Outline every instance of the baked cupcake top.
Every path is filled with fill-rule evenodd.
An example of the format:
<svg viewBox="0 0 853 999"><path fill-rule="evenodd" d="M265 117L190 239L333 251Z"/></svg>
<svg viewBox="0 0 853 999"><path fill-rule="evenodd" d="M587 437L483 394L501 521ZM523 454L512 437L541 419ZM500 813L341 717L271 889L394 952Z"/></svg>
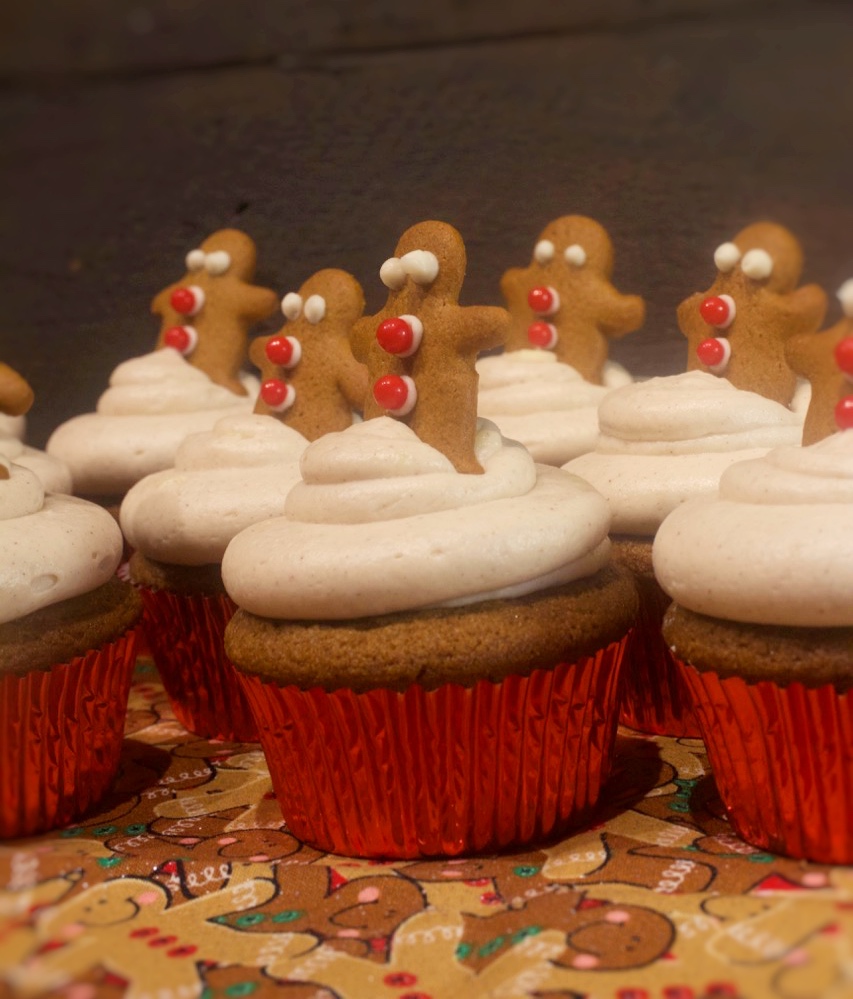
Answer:
<svg viewBox="0 0 853 999"><path fill-rule="evenodd" d="M813 627L853 626L853 560L848 540L853 536L853 430L845 430L805 448L787 447L776 449L761 458L733 465L721 476L719 496L693 499L669 515L658 531L653 550L654 569L661 586L681 607L709 616L756 624Z"/></svg>
<svg viewBox="0 0 853 999"><path fill-rule="evenodd" d="M0 624L12 621L38 610L96 589L112 578L120 561L123 543L120 530L111 515L101 507L70 496L45 495L44 488L34 472L0 458Z"/></svg>

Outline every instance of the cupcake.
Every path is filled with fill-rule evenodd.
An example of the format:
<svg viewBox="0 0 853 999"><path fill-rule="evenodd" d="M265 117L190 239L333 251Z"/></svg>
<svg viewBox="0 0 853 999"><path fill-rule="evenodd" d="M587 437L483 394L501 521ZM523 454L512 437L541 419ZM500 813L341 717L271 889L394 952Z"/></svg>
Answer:
<svg viewBox="0 0 853 999"><path fill-rule="evenodd" d="M0 745L0 837L17 837L64 825L93 806L108 788L118 765L135 651L135 625L141 610L137 593L114 577L122 552L122 536L113 518L102 508L71 496L49 495L31 470L0 460Z"/></svg>
<svg viewBox="0 0 853 999"><path fill-rule="evenodd" d="M623 643L637 604L630 577L609 567L607 503L585 483L557 469L536 465L525 449L476 416L476 353L502 336L508 321L501 309L457 306L465 268L465 247L453 227L430 221L408 229L381 273L392 292L383 311L355 325L352 352L367 365L371 387L363 422L313 442L302 457L302 479L287 496L284 515L250 527L230 542L221 566L226 589L240 608L226 629L226 650L243 678L284 818L295 835L323 850L352 855L395 857L446 855L518 845L556 834L590 816L610 767L616 726L617 688Z"/></svg>
<svg viewBox="0 0 853 999"><path fill-rule="evenodd" d="M600 435L595 450L568 463L565 468L592 483L609 501L613 515L614 557L634 571L640 592L640 616L628 655L622 723L641 731L679 736L698 736L698 724L690 709L690 699L659 632L663 614L670 601L653 576L651 556L653 537L664 517L692 496L715 495L722 472L734 463L762 455L773 447L800 444L804 412L793 407L797 378L783 357L786 342L798 334L814 334L823 316L826 296L815 285L797 288L803 257L796 239L779 225L761 223L750 226L716 250L717 278L708 292L692 296L679 307L679 322L692 348L687 373L653 379L614 390L599 408ZM723 359L711 365L718 350Z"/></svg>
<svg viewBox="0 0 853 999"><path fill-rule="evenodd" d="M353 359L347 334L363 310L363 294L357 281L346 272L325 269L283 300L291 319L278 334L256 339L250 352L265 375L255 413L225 417L206 433L192 434L178 447L173 467L145 477L128 491L120 510L121 529L135 551L130 561L130 579L139 587L146 607L145 630L146 638L179 722L199 736L239 741L256 741L256 727L223 645L224 628L235 609L222 584L220 563L230 538L248 526L282 513L286 494L299 479L299 460L308 442L326 429L338 429L353 423L353 404L363 402L367 372Z"/></svg>
<svg viewBox="0 0 853 999"><path fill-rule="evenodd" d="M504 353L481 358L477 366L480 377L478 414L496 423L504 434L523 443L538 462L559 465L594 448L598 432L597 407L609 390L632 381L626 370L608 359L608 339L630 333L642 325L645 309L640 296L622 294L612 285L613 247L607 231L594 220L580 216L567 216L551 222L539 237L530 266L507 271L500 283L513 321Z"/></svg>
<svg viewBox="0 0 853 999"><path fill-rule="evenodd" d="M250 326L272 314L278 300L274 292L251 284L257 262L254 241L236 230L220 230L187 254L185 277L157 294L151 307L163 323L155 352L122 362L111 375L109 388L99 398L95 413L82 414L59 426L47 442L47 453L66 462L72 471L75 493L116 508L127 490L144 476L172 466L179 443L189 434L208 430L225 415L252 412L258 388L256 380L241 374Z"/></svg>

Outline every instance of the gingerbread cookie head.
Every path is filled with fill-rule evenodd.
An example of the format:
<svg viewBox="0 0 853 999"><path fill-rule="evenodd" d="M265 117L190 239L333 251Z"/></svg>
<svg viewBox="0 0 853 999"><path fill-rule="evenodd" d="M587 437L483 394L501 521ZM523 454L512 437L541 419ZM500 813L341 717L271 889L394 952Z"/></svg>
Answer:
<svg viewBox="0 0 853 999"><path fill-rule="evenodd" d="M459 307L458 300L466 269L466 251L458 230L442 222L433 221L416 224L402 235L393 254L380 268L380 278L389 291L385 307L377 314L360 320L353 329L351 340L354 357L367 366L369 386L364 409L365 419L386 415L406 422L421 440L445 454L459 472L483 473L474 451L476 428L477 386L476 358L479 353L505 344L510 318L504 309L489 307Z"/></svg>
<svg viewBox="0 0 853 999"><path fill-rule="evenodd" d="M212 234L197 248L190 250L186 257L187 272L181 280L160 292L152 301L152 311L161 317L162 325L156 348L172 347L184 355L189 363L205 372L212 381L227 388L239 396L247 393L238 376L246 357L249 327L274 313L278 299L273 291L252 284L256 265L256 247L250 237L238 230L226 229Z"/></svg>
<svg viewBox="0 0 853 999"><path fill-rule="evenodd" d="M830 328L817 334L806 334L791 338L786 347L786 358L794 371L811 383L811 398L804 425L803 445L812 444L841 430L853 428L853 278L843 284L838 293L844 315L840 321Z"/></svg>
<svg viewBox="0 0 853 999"><path fill-rule="evenodd" d="M798 241L786 228L773 223L763 222L748 226L731 241L721 244L713 254L718 275L709 290L688 297L678 308L678 323L688 342L688 370L704 370L726 378L739 389L754 391L784 405L790 405L796 385L796 376L785 359L785 345L793 336L815 332L822 321L826 306L826 295L815 285L798 287L804 257Z"/></svg>
<svg viewBox="0 0 853 999"><path fill-rule="evenodd" d="M343 270L325 269L316 273L304 283L298 291L286 294L280 304L287 321L284 327L274 335L254 339L249 352L251 361L262 371L262 386L254 412L274 416L312 441L326 433L346 429L353 421L353 411L362 411L367 390L367 370L353 356L349 341L350 332L364 310L364 297L359 281Z"/></svg>
<svg viewBox="0 0 853 999"><path fill-rule="evenodd" d="M502 278L501 287L512 317L512 328L507 350L539 348L553 351L559 360L574 367L587 381L600 385L608 352L608 338L621 336L640 328L645 317L645 304L640 296L620 294L611 283L614 259L613 244L606 230L595 219L574 215L555 219L545 227L534 247L533 257L528 267L511 269Z"/></svg>

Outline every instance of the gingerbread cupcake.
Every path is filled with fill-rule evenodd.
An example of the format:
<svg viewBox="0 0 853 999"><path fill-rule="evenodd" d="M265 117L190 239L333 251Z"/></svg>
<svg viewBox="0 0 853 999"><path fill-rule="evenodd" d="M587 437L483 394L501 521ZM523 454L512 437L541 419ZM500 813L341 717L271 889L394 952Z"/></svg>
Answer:
<svg viewBox="0 0 853 999"><path fill-rule="evenodd" d="M346 272L328 269L314 275L295 293L286 294L282 305L290 320L277 334L256 339L249 353L262 371L263 382L255 413L223 418L209 432L188 436L177 450L174 467L147 476L129 490L119 516L124 534L135 550L130 563L130 578L140 589L146 607L145 630L148 643L179 722L198 735L240 741L256 740L256 727L223 646L224 628L235 609L222 584L220 561L231 538L246 527L282 513L286 494L299 479L299 459L310 440L353 423L355 408L362 406L367 384L366 370L352 358L348 334L363 310L364 300L359 283Z"/></svg>
<svg viewBox="0 0 853 999"><path fill-rule="evenodd" d="M600 224L584 216L566 216L548 224L536 244L530 266L507 271L500 283L512 320L506 347L502 354L481 358L477 366L480 377L478 414L496 423L504 434L523 443L538 462L559 465L594 448L598 433L597 408L610 389L632 382L627 370L608 359L608 341L638 329L644 320L644 302L639 296L621 294L611 283L615 252L609 236Z"/></svg>
<svg viewBox="0 0 853 999"><path fill-rule="evenodd" d="M363 422L311 443L302 458L302 480L287 496L284 515L249 528L230 542L221 567L226 588L240 609L226 628L226 648L242 677L284 815L293 834L327 851L368 856L448 855L519 844L557 833L590 815L610 765L616 726L617 687L623 642L636 607L632 581L609 566L608 513L604 500L573 475L535 464L525 448L503 438L494 425L476 418L476 353L501 344L509 323L502 309L457 306L465 269L465 249L455 228L429 221L408 229L381 273L391 291L385 309L355 325L352 352L367 365L371 387Z"/></svg>
<svg viewBox="0 0 853 999"><path fill-rule="evenodd" d="M789 231L772 223L759 223L748 227L714 253L717 276L709 291L691 296L678 309L679 324L689 343L687 373L653 379L614 390L599 408L600 435L595 450L568 463L565 467L593 484L609 501L613 516L614 557L631 568L637 578L641 599L640 619L629 650L622 723L646 732L692 737L700 734L689 697L660 634L661 621L669 600L654 578L651 557L653 537L664 517L691 497L715 494L723 471L736 462L757 457L778 446L800 444L804 413L793 406L798 378L785 360L785 344L796 335L814 333L825 311L825 294L814 285L797 287L802 267L802 250Z"/></svg>

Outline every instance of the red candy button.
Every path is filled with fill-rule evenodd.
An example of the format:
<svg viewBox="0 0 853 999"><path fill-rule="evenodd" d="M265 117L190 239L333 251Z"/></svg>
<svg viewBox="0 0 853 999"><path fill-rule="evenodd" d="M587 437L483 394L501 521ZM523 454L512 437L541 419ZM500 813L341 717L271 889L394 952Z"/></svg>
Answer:
<svg viewBox="0 0 853 999"><path fill-rule="evenodd" d="M553 349L557 342L558 336L557 331L554 325L543 321L538 321L531 324L528 328L528 339L532 346L544 349Z"/></svg>
<svg viewBox="0 0 853 999"><path fill-rule="evenodd" d="M294 403L296 394L294 387L279 379L270 379L263 382L260 391L261 398L270 409L278 412L286 410Z"/></svg>
<svg viewBox="0 0 853 999"><path fill-rule="evenodd" d="M175 326L166 330L164 334L164 342L166 346L174 348L180 353L185 356L191 353L197 345L198 341L198 334L194 327L190 326Z"/></svg>
<svg viewBox="0 0 853 999"><path fill-rule="evenodd" d="M423 333L423 325L417 317L409 315L387 318L378 326L376 334L378 343L385 351L394 355L405 357L414 353L419 347Z"/></svg>
<svg viewBox="0 0 853 999"><path fill-rule="evenodd" d="M560 304L560 300L558 292L553 287L547 286L537 286L530 290L528 294L528 303L531 309L536 313L542 315L550 315L556 312Z"/></svg>
<svg viewBox="0 0 853 999"><path fill-rule="evenodd" d="M709 368L714 373L719 373L724 370L728 363L731 355L731 344L724 338L710 338L701 342L697 348L697 355L702 364Z"/></svg>
<svg viewBox="0 0 853 999"><path fill-rule="evenodd" d="M271 338L267 343L265 349L266 356L272 363L285 368L293 368L301 358L301 344L295 337L278 335Z"/></svg>
<svg viewBox="0 0 853 999"><path fill-rule="evenodd" d="M203 290L199 287L194 285L187 287L181 287L172 292L170 298L170 302L175 311L183 315L191 316L197 314L204 304L205 298Z"/></svg>
<svg viewBox="0 0 853 999"><path fill-rule="evenodd" d="M853 428L853 395L844 397L836 404L834 412L835 421L839 429L845 430Z"/></svg>
<svg viewBox="0 0 853 999"><path fill-rule="evenodd" d="M389 374L381 377L373 385L373 396L378 405L392 414L398 416L404 416L412 410L417 400L417 392L414 382L409 376Z"/></svg>
<svg viewBox="0 0 853 999"><path fill-rule="evenodd" d="M731 325L736 315L736 307L733 297L725 295L711 296L703 300L699 307L700 314L706 323L717 328L724 329Z"/></svg>
<svg viewBox="0 0 853 999"><path fill-rule="evenodd" d="M835 348L834 352L835 360L839 368L847 375L853 378L853 336L846 336L839 341Z"/></svg>

